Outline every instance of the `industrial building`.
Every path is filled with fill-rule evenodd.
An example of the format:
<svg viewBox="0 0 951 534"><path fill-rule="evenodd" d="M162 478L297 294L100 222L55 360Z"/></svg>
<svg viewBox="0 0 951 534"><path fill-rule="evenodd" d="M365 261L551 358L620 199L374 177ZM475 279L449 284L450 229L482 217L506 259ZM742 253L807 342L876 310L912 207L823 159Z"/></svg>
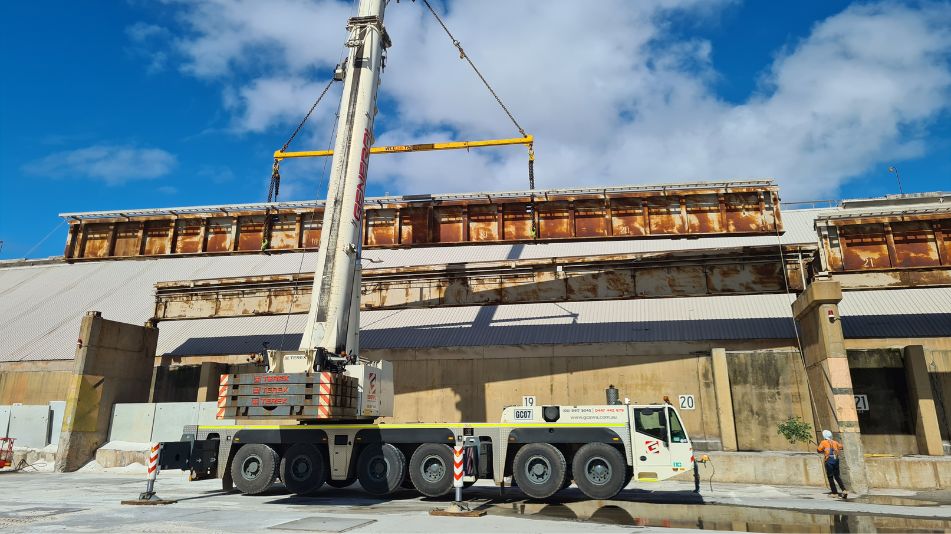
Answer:
<svg viewBox="0 0 951 534"><path fill-rule="evenodd" d="M694 443L709 450L807 450L777 435L777 423L796 416L819 427L853 398L865 453L947 455L951 422L951 195L939 193L853 200L822 206L783 206L773 181L757 181L370 198L366 202L360 343L365 356L395 363L396 421L495 421L503 406L517 404L523 395L535 395L541 403L580 404L603 402L604 388L612 384L633 401L677 401ZM87 399L93 390L97 404L113 398L76 377L110 375L77 368L89 343L90 310L108 320L156 329L155 341L121 349L149 359L150 374L116 399L126 403L215 400L219 373L252 367L263 348L297 349L303 329L323 208L319 201L62 214L70 223L63 258L0 262L0 405ZM827 372L809 355L816 344L846 353L848 387L838 387L835 368ZM829 385L828 397L814 393Z"/></svg>

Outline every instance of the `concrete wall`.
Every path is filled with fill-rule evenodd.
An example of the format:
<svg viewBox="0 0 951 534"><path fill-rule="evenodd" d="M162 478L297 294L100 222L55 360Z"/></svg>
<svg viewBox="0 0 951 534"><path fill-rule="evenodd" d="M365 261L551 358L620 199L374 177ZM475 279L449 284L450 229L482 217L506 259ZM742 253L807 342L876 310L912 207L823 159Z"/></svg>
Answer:
<svg viewBox="0 0 951 534"><path fill-rule="evenodd" d="M802 361L798 352L788 351L744 351L727 353L738 449L742 451L771 450L792 450L807 451L812 448L807 444L792 445L777 432L777 424L791 417L799 417L809 424L814 424L808 386Z"/></svg>
<svg viewBox="0 0 951 534"><path fill-rule="evenodd" d="M702 448L720 448L720 433L710 356L713 344L697 343L606 343L565 346L496 346L416 350L374 351L368 357L386 359L393 362L396 399L394 422L433 421L497 421L503 406L520 404L522 395L536 395L538 403L595 404L604 402L604 389L612 384L620 389L622 396L638 402L660 402L665 395L675 403L680 395L693 395L696 408L680 411L692 437ZM738 421L736 428L760 443L776 441L775 427L742 427ZM749 346L735 344L731 349L746 350Z"/></svg>
<svg viewBox="0 0 951 534"><path fill-rule="evenodd" d="M0 405L17 403L26 404L45 404L50 401L57 400L65 400L70 382L71 373L75 364L73 360L55 360L49 361L5 362L0 363Z"/></svg>
<svg viewBox="0 0 951 534"><path fill-rule="evenodd" d="M158 334L158 329L150 326L138 326L106 320L97 312L89 312L83 317L75 360L76 364L75 373L67 398L67 403L55 469L59 471L75 471L94 457L96 449L106 441L113 404L124 402L136 402L148 400Z"/></svg>

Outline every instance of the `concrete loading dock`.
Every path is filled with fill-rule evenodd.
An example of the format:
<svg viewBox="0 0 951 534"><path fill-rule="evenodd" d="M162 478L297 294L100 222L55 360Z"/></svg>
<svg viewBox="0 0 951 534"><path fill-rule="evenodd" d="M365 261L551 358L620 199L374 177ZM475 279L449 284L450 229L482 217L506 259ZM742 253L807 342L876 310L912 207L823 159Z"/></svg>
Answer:
<svg viewBox="0 0 951 534"><path fill-rule="evenodd" d="M672 233L635 236L605 236L608 227L617 228L616 211L600 237L574 234L535 241L514 240L496 218L494 241L479 241L479 232L455 245L396 243L403 248L368 243L367 257L381 262L366 264L362 344L372 357L388 358L396 364L398 421L484 419L526 394L578 404L598 400L605 383L614 383L638 402L692 395L695 409L682 412L693 436L710 449L785 450L792 448L774 433L776 422L796 414L812 422L812 408L791 316L792 293L827 275L844 286L837 314L854 393L868 396L869 411L856 413L866 453L936 454L934 435L947 442L950 295L941 278L947 272L946 221L935 196L897 207L880 201L846 202L839 208L783 211L782 226L766 223L752 232L694 231L692 189L670 186L610 192L611 207L628 198L676 197L686 211L665 212L685 222ZM234 252L145 255L137 259L82 259L10 265L0 270L6 327L17 331L3 338L0 404L64 401L77 372L73 351L83 312L99 308L106 318L141 324L156 317L160 334L142 402L209 400L209 386L222 368L237 369L267 341L272 348L295 345L299 315L283 316L282 305L305 301L306 272L297 276L300 254L241 250ZM900 216L903 209L930 212L927 265L849 263L830 269L823 260L823 216L843 227L881 212L878 221ZM70 236L94 235L106 215L85 214L76 221ZM171 214L129 212L123 221L139 225L174 218ZM920 366L908 358L919 344L934 408L929 412ZM150 251L144 225L142 236L130 250ZM485 201L506 213L504 194ZM893 240L896 259L903 257L903 240ZM390 198L385 209L403 209L400 199ZM605 195L601 189L570 193L576 195ZM882 275L891 281L882 287L871 283ZM114 240L108 248L122 252L127 247ZM906 417L888 417L897 406ZM50 329L51 314L60 317Z"/></svg>

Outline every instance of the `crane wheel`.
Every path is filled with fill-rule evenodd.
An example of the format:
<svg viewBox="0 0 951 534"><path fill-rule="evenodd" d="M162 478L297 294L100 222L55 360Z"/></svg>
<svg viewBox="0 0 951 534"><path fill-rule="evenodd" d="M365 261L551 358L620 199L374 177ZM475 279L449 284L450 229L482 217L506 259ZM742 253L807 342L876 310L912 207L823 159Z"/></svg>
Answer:
<svg viewBox="0 0 951 534"><path fill-rule="evenodd" d="M575 455L572 464L575 482L579 489L587 496L592 499L604 500L613 498L624 488L627 482L627 467L625 459L618 449L605 443L590 443L581 447Z"/></svg>
<svg viewBox="0 0 951 534"><path fill-rule="evenodd" d="M405 456L398 448L391 444L382 444L374 443L365 447L358 458L357 467L357 477L364 490L371 494L380 496L389 494L399 489L406 475L406 463Z"/></svg>
<svg viewBox="0 0 951 534"><path fill-rule="evenodd" d="M440 497L450 492L453 486L453 451L448 445L435 443L427 443L419 446L411 457L409 465L409 476L416 489L423 495L429 497Z"/></svg>
<svg viewBox="0 0 951 534"><path fill-rule="evenodd" d="M266 491L272 487L278 476L279 457L273 448L265 444L248 444L239 448L233 457L230 470L233 481L238 490L247 495L256 495Z"/></svg>
<svg viewBox="0 0 951 534"><path fill-rule="evenodd" d="M322 452L315 445L308 443L296 443L288 448L281 459L279 469L280 477L288 491L300 495L310 494L318 490L325 483L327 476L327 463Z"/></svg>
<svg viewBox="0 0 951 534"><path fill-rule="evenodd" d="M514 457L513 464L513 477L516 481L519 488L528 496L535 499L544 499L551 496L561 489L566 476L567 467L564 455L553 445L546 443L531 443L523 446Z"/></svg>

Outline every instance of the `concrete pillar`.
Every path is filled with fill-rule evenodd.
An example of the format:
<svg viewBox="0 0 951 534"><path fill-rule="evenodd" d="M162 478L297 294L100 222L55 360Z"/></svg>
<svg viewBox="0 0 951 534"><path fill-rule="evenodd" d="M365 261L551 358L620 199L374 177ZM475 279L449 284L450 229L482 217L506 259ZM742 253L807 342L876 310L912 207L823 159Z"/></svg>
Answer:
<svg viewBox="0 0 951 534"><path fill-rule="evenodd" d="M940 428L923 346L919 345L913 345L904 347L904 365L909 395L909 399L915 419L915 425L917 441L920 454L939 456L943 456L943 446L940 433Z"/></svg>
<svg viewBox="0 0 951 534"><path fill-rule="evenodd" d="M855 404L851 378L838 309L842 297L841 286L837 281L815 280L797 299L792 306L794 315L799 325L802 347L806 363L807 377L811 394L816 406L816 416L820 429L830 429L843 446L842 474L849 491L859 495L868 493L868 482L863 447Z"/></svg>
<svg viewBox="0 0 951 534"><path fill-rule="evenodd" d="M67 396L55 467L58 472L75 471L94 458L95 452L107 439L112 410L115 403L126 402L145 402L149 397L149 389L159 330L153 326L138 326L102 319L100 312L90 311L83 317L75 358L75 369Z"/></svg>
<svg viewBox="0 0 951 534"><path fill-rule="evenodd" d="M220 382L220 375L226 373L227 365L214 362L202 362L201 366L197 396L197 402L217 401Z"/></svg>
<svg viewBox="0 0 951 534"><path fill-rule="evenodd" d="M725 348L713 348L711 352L714 383L722 450L727 451L737 451L737 442L731 388L726 357Z"/></svg>

